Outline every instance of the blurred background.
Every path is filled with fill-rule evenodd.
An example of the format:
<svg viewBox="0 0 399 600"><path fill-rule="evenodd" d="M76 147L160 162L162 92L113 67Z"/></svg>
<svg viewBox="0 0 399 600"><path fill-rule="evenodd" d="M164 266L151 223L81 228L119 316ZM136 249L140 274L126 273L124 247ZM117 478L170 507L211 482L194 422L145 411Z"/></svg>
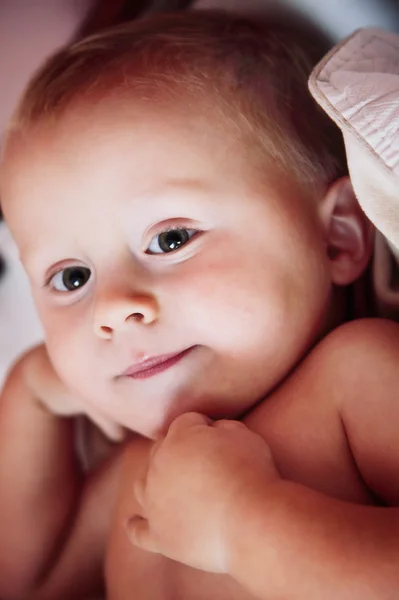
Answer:
<svg viewBox="0 0 399 600"><path fill-rule="evenodd" d="M123 21L144 17L152 12L209 8L221 8L243 11L283 10L295 16L300 15L321 29L335 42L358 28L372 25L399 32L399 0L98 0L0 0L0 140L8 119L20 94L32 73L45 58L59 47L82 36ZM42 334L29 293L29 287L18 261L17 253L5 223L0 221L0 385L12 360L27 347L41 340Z"/></svg>

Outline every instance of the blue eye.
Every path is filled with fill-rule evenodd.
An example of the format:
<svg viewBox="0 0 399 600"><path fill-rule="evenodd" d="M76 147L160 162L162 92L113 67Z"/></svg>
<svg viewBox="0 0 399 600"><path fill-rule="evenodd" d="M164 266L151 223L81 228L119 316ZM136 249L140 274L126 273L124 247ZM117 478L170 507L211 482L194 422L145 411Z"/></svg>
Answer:
<svg viewBox="0 0 399 600"><path fill-rule="evenodd" d="M91 272L89 268L80 266L74 266L63 269L58 272L51 278L50 283L52 288L59 292L72 292L77 290L84 286L88 281L91 275Z"/></svg>
<svg viewBox="0 0 399 600"><path fill-rule="evenodd" d="M160 233L153 237L146 251L149 254L154 254L169 253L178 250L188 242L198 231L194 229L175 228Z"/></svg>

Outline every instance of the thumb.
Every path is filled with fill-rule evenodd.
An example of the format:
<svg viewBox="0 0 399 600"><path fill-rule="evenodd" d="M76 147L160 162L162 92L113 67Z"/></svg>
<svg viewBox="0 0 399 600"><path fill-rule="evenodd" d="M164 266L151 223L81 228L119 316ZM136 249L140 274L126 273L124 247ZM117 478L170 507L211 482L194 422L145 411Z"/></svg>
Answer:
<svg viewBox="0 0 399 600"><path fill-rule="evenodd" d="M200 413L190 412L178 416L172 423L169 428L168 433L175 433L181 430L200 425L205 425L210 426L213 422L211 419Z"/></svg>
<svg viewBox="0 0 399 600"><path fill-rule="evenodd" d="M158 547L151 533L148 520L142 518L137 515L126 522L126 529L130 542L141 549L154 553L159 553Z"/></svg>

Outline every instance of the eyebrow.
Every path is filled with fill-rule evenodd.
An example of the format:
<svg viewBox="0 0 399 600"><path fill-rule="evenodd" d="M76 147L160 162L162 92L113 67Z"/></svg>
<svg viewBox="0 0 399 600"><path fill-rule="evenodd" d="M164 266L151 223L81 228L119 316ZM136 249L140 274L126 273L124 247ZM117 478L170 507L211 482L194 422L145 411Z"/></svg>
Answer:
<svg viewBox="0 0 399 600"><path fill-rule="evenodd" d="M167 180L162 188L168 190L169 188L184 189L193 189L203 191L209 190L211 186L203 180L192 178L184 177L178 178L172 178Z"/></svg>

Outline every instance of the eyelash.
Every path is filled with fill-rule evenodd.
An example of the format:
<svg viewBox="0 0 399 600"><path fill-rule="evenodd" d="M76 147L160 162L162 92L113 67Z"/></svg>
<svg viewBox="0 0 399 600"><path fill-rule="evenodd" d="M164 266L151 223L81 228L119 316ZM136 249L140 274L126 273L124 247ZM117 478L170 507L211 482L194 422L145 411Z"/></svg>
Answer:
<svg viewBox="0 0 399 600"><path fill-rule="evenodd" d="M53 292L64 295L72 294L75 291L77 292L81 289L86 286L92 275L91 269L83 265L69 265L59 269L49 275L44 284L44 287L50 288ZM69 270L80 269L86 270L90 272L87 280L81 287L77 287L76 290L58 290L54 285L54 281L57 276L62 276L63 272ZM167 251L153 252L149 251L152 241L163 235L173 232L188 232L188 237L181 245L181 247L185 246L193 239L203 232L192 227L181 225L174 225L172 226L161 230L153 235L145 251L146 254L153 256L157 254L163 255L168 254L174 254L180 250L180 247Z"/></svg>
<svg viewBox="0 0 399 600"><path fill-rule="evenodd" d="M164 228L156 233L151 237L150 242L144 252L149 255L158 255L173 254L179 251L181 247L188 245L191 240L199 235L201 231L195 228L182 225L176 225L168 228ZM187 233L187 238L180 243L176 248L172 248L168 250L162 251L159 238L164 235L174 232L183 232ZM158 247L160 248L160 252L151 251L150 248L153 241L158 239ZM178 240L175 241L178 243Z"/></svg>

